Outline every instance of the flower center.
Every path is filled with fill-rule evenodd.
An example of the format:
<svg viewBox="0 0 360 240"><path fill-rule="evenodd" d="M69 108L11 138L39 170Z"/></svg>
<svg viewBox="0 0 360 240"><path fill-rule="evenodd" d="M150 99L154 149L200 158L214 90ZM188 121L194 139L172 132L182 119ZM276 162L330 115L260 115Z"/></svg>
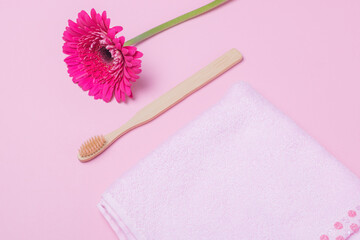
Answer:
<svg viewBox="0 0 360 240"><path fill-rule="evenodd" d="M112 62L113 58L112 59L112 55L108 49L105 48L107 47L101 47L99 51L99 53L101 57L104 61L104 62L108 63Z"/></svg>

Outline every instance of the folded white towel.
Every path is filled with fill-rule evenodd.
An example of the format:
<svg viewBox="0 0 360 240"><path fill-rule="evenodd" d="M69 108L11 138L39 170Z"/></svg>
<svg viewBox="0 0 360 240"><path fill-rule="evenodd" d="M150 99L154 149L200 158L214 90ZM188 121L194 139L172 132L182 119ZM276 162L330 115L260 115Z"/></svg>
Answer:
<svg viewBox="0 0 360 240"><path fill-rule="evenodd" d="M360 223L360 202L359 179L354 175L288 118L276 109L244 82L240 82L216 105L179 132L111 186L103 195L99 207L120 239L154 239L158 240L195 239L215 239L258 240L271 239L278 240L337 239L360 239L358 232Z"/></svg>

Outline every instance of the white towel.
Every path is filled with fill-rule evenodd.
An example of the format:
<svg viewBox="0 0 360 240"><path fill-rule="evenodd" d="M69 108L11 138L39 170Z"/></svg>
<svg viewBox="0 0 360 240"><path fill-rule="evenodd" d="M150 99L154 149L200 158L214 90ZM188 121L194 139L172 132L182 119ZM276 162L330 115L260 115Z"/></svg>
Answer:
<svg viewBox="0 0 360 240"><path fill-rule="evenodd" d="M99 208L120 239L137 239L174 240L178 239L215 240L223 239L250 240L303 240L318 239L325 240L360 239L358 232L360 223L360 202L359 179L354 175L288 118L276 109L243 81L234 86L220 102L184 128L117 181L103 194Z"/></svg>

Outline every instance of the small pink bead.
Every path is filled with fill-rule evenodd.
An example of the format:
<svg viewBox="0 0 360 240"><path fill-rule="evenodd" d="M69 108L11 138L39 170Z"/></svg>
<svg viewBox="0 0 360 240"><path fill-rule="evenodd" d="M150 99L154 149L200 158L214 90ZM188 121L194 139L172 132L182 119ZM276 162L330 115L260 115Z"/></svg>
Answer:
<svg viewBox="0 0 360 240"><path fill-rule="evenodd" d="M359 226L356 224L354 223L350 225L351 230L354 232L358 232L359 230Z"/></svg>
<svg viewBox="0 0 360 240"><path fill-rule="evenodd" d="M334 225L335 228L338 229L342 229L343 227L342 223L338 222L337 221Z"/></svg>
<svg viewBox="0 0 360 240"><path fill-rule="evenodd" d="M344 240L346 239L342 236L338 236L337 238L336 236L336 240Z"/></svg>
<svg viewBox="0 0 360 240"><path fill-rule="evenodd" d="M326 235L322 235L321 237L320 235L320 240L329 240L329 237Z"/></svg>
<svg viewBox="0 0 360 240"><path fill-rule="evenodd" d="M356 211L352 210L349 210L348 212L348 216L351 217L355 217L357 215Z"/></svg>

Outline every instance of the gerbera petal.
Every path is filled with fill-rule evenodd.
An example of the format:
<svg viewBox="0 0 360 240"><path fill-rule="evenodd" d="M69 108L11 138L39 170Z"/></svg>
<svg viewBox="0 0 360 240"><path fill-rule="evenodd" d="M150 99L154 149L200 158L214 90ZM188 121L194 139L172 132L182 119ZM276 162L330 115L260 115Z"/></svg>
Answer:
<svg viewBox="0 0 360 240"><path fill-rule="evenodd" d="M118 100L116 101L120 103L121 101L121 91L119 87L119 83L117 83L115 89L114 93L115 97L115 99Z"/></svg>
<svg viewBox="0 0 360 240"><path fill-rule="evenodd" d="M127 55L133 56L136 52L137 50L137 48L133 46L127 46L123 48L126 48L128 51Z"/></svg>
<svg viewBox="0 0 360 240"><path fill-rule="evenodd" d="M75 66L79 65L80 62L75 60L68 60L70 61L66 61L67 65L70 67L71 66Z"/></svg>
<svg viewBox="0 0 360 240"><path fill-rule="evenodd" d="M107 38L105 40L107 44L111 45L112 43L111 39Z"/></svg>
<svg viewBox="0 0 360 240"><path fill-rule="evenodd" d="M106 25L107 15L106 11L103 11L102 16L102 20L108 29L109 26Z"/></svg>
<svg viewBox="0 0 360 240"><path fill-rule="evenodd" d="M73 30L69 27L66 27L66 31L72 36L75 37L73 36L77 37L81 36L81 33L79 33Z"/></svg>
<svg viewBox="0 0 360 240"><path fill-rule="evenodd" d="M111 84L108 84L104 85L104 87L102 91L102 98L105 102L109 102L111 99L113 95L113 91L114 87L112 86L109 85Z"/></svg>
<svg viewBox="0 0 360 240"><path fill-rule="evenodd" d="M94 99L101 99L102 97L102 89L103 85L99 85L99 91L98 92L94 94Z"/></svg>
<svg viewBox="0 0 360 240"><path fill-rule="evenodd" d="M81 35L79 36L86 34L87 32L81 28L77 27L79 26L74 27L76 26L72 26L71 28L70 26L70 30L71 30L78 35Z"/></svg>
<svg viewBox="0 0 360 240"><path fill-rule="evenodd" d="M123 80L125 85L131 87L132 84L131 83L129 80L131 78L124 78Z"/></svg>
<svg viewBox="0 0 360 240"><path fill-rule="evenodd" d="M126 47L130 50L132 50L136 51L138 49L136 47L132 46L128 46Z"/></svg>
<svg viewBox="0 0 360 240"><path fill-rule="evenodd" d="M135 79L139 78L139 76L135 74L137 73L133 72L133 70L132 69L127 67L126 70L132 78L137 78Z"/></svg>
<svg viewBox="0 0 360 240"><path fill-rule="evenodd" d="M122 51L123 55L127 55L128 53L128 49L125 47L123 47L121 51Z"/></svg>
<svg viewBox="0 0 360 240"><path fill-rule="evenodd" d="M91 11L91 16L92 20L96 23L96 14L97 14L94 8L92 8Z"/></svg>
<svg viewBox="0 0 360 240"><path fill-rule="evenodd" d="M94 84L94 85L90 90L88 94L90 96L94 96L98 94L102 89L102 85L98 84Z"/></svg>
<svg viewBox="0 0 360 240"><path fill-rule="evenodd" d="M78 85L85 91L86 91L92 88L93 85L92 80L91 78L84 78L78 82Z"/></svg>
<svg viewBox="0 0 360 240"><path fill-rule="evenodd" d="M92 22L92 20L90 16L89 16L87 12L83 11L84 13L82 16L82 18L85 22L87 26L91 26Z"/></svg>
<svg viewBox="0 0 360 240"><path fill-rule="evenodd" d="M131 68L131 71L136 74L137 74L141 73L141 69L137 68Z"/></svg>
<svg viewBox="0 0 360 240"><path fill-rule="evenodd" d="M78 28L78 24L72 21L73 20L68 20L68 24L70 28Z"/></svg>
<svg viewBox="0 0 360 240"><path fill-rule="evenodd" d="M137 59L133 59L131 62L131 63L133 66L137 66L141 64L141 60Z"/></svg>
<svg viewBox="0 0 360 240"><path fill-rule="evenodd" d="M124 74L126 78L131 78L131 77L127 70L126 71L126 67L124 70Z"/></svg>
<svg viewBox="0 0 360 240"><path fill-rule="evenodd" d="M120 43L120 39L118 38L114 38L113 41L115 45L115 48L119 50L123 49L122 48L122 44Z"/></svg>
<svg viewBox="0 0 360 240"><path fill-rule="evenodd" d="M63 47L63 52L66 54L70 54L68 55L75 54L76 49L71 48L65 45Z"/></svg>
<svg viewBox="0 0 360 240"><path fill-rule="evenodd" d="M85 79L86 78L90 77L85 73L85 74L78 76L74 76L72 79L74 83L77 83Z"/></svg>
<svg viewBox="0 0 360 240"><path fill-rule="evenodd" d="M102 20L102 18L100 14L96 14L96 18L97 24L103 28L103 30L105 30L105 26Z"/></svg>
<svg viewBox="0 0 360 240"><path fill-rule="evenodd" d="M116 29L112 28L111 27L108 31L108 35L110 39L113 39L114 38L116 33Z"/></svg>
<svg viewBox="0 0 360 240"><path fill-rule="evenodd" d="M78 56L76 55L71 55L67 57L66 57L64 61L66 62L67 61L74 60L78 60Z"/></svg>
<svg viewBox="0 0 360 240"><path fill-rule="evenodd" d="M143 53L139 51L136 51L135 55L134 53L134 58L141 58L143 55Z"/></svg>
<svg viewBox="0 0 360 240"><path fill-rule="evenodd" d="M75 41L74 40L74 39L72 35L67 31L66 30L63 34L63 40L69 42Z"/></svg>
<svg viewBox="0 0 360 240"><path fill-rule="evenodd" d="M120 83L120 88L121 92L125 92L125 88L124 83L122 80Z"/></svg>
<svg viewBox="0 0 360 240"><path fill-rule="evenodd" d="M114 26L113 29L115 29L115 34L116 34L122 31L124 29L120 26ZM123 37L123 36L122 35L122 37Z"/></svg>
<svg viewBox="0 0 360 240"><path fill-rule="evenodd" d="M119 41L122 46L123 46L125 42L125 38L126 37L123 36L119 37Z"/></svg>
<svg viewBox="0 0 360 240"><path fill-rule="evenodd" d="M78 17L76 21L77 21L77 23L79 26L80 27L86 26L87 25L86 21L85 21L83 16L88 14L86 12L82 10L82 11L78 13Z"/></svg>
<svg viewBox="0 0 360 240"><path fill-rule="evenodd" d="M131 62L133 59L133 57L131 56L126 56L124 57L126 61L131 63Z"/></svg>
<svg viewBox="0 0 360 240"><path fill-rule="evenodd" d="M124 83L125 91L126 95L130 97L132 94L131 89L128 85L127 87Z"/></svg>
<svg viewBox="0 0 360 240"><path fill-rule="evenodd" d="M123 55L132 56L136 53L136 49L129 48L129 46L122 47L125 49L127 49L127 50L126 54Z"/></svg>

